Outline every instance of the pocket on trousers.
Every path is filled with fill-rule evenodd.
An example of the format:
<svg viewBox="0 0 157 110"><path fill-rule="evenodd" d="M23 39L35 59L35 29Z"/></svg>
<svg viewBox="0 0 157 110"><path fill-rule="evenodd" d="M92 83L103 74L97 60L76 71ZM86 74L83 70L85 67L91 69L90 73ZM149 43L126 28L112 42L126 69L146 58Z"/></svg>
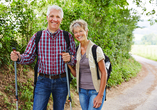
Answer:
<svg viewBox="0 0 157 110"><path fill-rule="evenodd" d="M40 81L45 78L42 76L38 76L37 82L38 81Z"/></svg>
<svg viewBox="0 0 157 110"><path fill-rule="evenodd" d="M60 78L61 81L65 83L67 82L67 81L66 77L62 77L64 78Z"/></svg>
<svg viewBox="0 0 157 110"><path fill-rule="evenodd" d="M94 90L90 93L94 94L98 94L99 93L95 90Z"/></svg>

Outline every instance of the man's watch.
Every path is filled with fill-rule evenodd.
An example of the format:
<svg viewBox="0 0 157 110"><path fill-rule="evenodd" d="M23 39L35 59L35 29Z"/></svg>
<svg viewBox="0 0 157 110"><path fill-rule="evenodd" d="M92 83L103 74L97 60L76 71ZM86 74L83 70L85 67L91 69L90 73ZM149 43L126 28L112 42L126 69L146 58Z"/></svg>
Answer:
<svg viewBox="0 0 157 110"><path fill-rule="evenodd" d="M19 57L16 62L20 62Z"/></svg>
<svg viewBox="0 0 157 110"><path fill-rule="evenodd" d="M68 63L72 61L72 55L70 55L70 61Z"/></svg>
<svg viewBox="0 0 157 110"><path fill-rule="evenodd" d="M20 62L19 55L17 53L18 58L16 62Z"/></svg>

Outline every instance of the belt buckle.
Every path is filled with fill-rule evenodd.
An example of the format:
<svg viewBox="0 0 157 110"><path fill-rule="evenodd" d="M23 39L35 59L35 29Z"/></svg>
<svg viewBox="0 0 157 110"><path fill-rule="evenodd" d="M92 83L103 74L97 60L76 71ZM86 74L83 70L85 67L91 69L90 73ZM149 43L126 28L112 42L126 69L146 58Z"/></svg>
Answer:
<svg viewBox="0 0 157 110"><path fill-rule="evenodd" d="M49 76L49 79L51 79L51 73Z"/></svg>

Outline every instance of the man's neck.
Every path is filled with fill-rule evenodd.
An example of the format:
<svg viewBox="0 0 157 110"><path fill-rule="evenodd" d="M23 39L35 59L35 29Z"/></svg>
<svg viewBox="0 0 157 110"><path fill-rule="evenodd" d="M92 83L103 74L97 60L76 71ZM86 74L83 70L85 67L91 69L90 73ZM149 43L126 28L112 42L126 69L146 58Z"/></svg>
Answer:
<svg viewBox="0 0 157 110"><path fill-rule="evenodd" d="M49 30L52 34L56 32L57 32L58 28L57 30L49 29L48 27Z"/></svg>

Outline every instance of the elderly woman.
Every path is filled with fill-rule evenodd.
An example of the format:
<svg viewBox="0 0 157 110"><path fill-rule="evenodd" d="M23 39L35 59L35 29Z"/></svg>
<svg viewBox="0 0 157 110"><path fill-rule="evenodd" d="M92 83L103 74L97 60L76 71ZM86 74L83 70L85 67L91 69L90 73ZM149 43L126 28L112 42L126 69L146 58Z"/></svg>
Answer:
<svg viewBox="0 0 157 110"><path fill-rule="evenodd" d="M99 69L99 71L101 78L99 81L97 78L97 72L95 63L93 58L92 51L92 47L94 44L92 41L87 39L88 32L88 28L87 24L84 20L78 19L80 20L76 20L71 23L70 28L71 32L75 35L74 36L80 43L77 50L76 57L77 62L75 68L68 65L71 70L72 74L76 77L77 81L77 90L79 93L79 98L81 106L83 110L101 110L106 94L105 90L107 78L107 74L105 65L104 60L104 55L102 50L99 46L96 51L97 56L97 60Z"/></svg>

